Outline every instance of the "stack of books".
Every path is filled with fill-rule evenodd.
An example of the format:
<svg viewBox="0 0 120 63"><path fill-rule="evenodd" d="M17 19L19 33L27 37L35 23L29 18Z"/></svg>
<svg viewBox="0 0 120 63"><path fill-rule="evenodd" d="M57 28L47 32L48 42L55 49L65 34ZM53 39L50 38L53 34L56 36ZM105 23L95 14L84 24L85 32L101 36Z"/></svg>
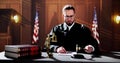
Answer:
<svg viewBox="0 0 120 63"><path fill-rule="evenodd" d="M41 56L41 51L39 46L37 45L5 45L5 55L6 57L17 58L21 58L30 57Z"/></svg>

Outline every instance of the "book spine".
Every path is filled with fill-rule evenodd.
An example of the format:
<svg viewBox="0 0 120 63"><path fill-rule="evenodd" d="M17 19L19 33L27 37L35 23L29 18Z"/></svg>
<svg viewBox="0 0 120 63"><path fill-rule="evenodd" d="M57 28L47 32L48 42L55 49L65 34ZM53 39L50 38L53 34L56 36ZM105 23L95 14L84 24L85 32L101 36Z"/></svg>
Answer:
<svg viewBox="0 0 120 63"><path fill-rule="evenodd" d="M35 47L25 47L13 48L7 48L9 47L5 48L5 51L17 53L25 52L29 52L38 51L39 49L39 47L37 46L33 46Z"/></svg>
<svg viewBox="0 0 120 63"><path fill-rule="evenodd" d="M8 57L15 58L28 57L32 57L37 56L41 54L40 52L30 52L18 53L6 52L5 51L5 56Z"/></svg>
<svg viewBox="0 0 120 63"><path fill-rule="evenodd" d="M16 52L16 53L21 52L25 52L30 50L29 47L25 47L13 48L6 47L5 50L5 51Z"/></svg>

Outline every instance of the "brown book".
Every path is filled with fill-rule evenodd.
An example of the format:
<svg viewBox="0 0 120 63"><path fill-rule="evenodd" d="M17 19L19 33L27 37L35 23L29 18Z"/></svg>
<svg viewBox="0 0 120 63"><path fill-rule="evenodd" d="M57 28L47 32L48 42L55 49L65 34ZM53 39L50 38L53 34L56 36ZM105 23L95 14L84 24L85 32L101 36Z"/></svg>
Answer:
<svg viewBox="0 0 120 63"><path fill-rule="evenodd" d="M41 55L41 51L38 45L5 45L5 56L8 57L15 58L26 57L39 56Z"/></svg>
<svg viewBox="0 0 120 63"><path fill-rule="evenodd" d="M5 55L6 57L17 58L29 56L29 53L19 53L7 52L5 50Z"/></svg>
<svg viewBox="0 0 120 63"><path fill-rule="evenodd" d="M41 55L41 53L37 51L35 52L28 52L16 53L5 51L5 55L6 57L15 58L23 58L30 57L28 58L38 56L40 57Z"/></svg>
<svg viewBox="0 0 120 63"><path fill-rule="evenodd" d="M5 45L5 51L13 52L17 53L22 52L27 52L30 51L28 52L32 51L36 51L40 50L39 46L37 45Z"/></svg>

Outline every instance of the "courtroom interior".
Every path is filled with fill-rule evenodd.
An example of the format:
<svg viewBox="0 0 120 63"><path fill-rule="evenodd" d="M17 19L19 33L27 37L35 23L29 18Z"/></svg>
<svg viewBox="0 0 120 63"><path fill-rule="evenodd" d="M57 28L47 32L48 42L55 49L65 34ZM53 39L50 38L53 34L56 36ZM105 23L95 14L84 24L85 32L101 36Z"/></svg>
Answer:
<svg viewBox="0 0 120 63"><path fill-rule="evenodd" d="M39 26L38 41L36 44L40 46L42 49L44 46L44 45L47 35L54 26L58 24L63 23L62 12L62 10L61 10L64 5L69 4L73 5L76 9L76 16L75 20L79 23L85 24L85 25L91 29L92 29L93 20L94 16L94 7L96 8L97 20L98 26L99 40L100 41L99 46L101 51L106 53L113 52L120 52L120 6L120 0L0 0L0 52L4 51L5 49L5 45L17 45L32 44L34 29L35 20L36 14L36 10L38 13L38 21ZM120 53L119 54L118 56L113 56L115 57L119 59L120 59Z"/></svg>

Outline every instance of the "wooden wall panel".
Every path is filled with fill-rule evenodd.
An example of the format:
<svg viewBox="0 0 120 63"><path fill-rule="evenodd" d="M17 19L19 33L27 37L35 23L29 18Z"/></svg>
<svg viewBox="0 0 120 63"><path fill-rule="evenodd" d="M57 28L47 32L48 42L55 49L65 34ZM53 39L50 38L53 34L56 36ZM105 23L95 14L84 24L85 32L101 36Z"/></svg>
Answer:
<svg viewBox="0 0 120 63"><path fill-rule="evenodd" d="M8 27L9 29L7 29L7 33L0 33L0 44L2 45L0 46L0 51L4 51L4 47L6 45L15 43L14 44L19 44L19 40L21 39L19 37L21 36L19 35L19 30L18 30L19 28L13 30L14 32L10 33L11 32L11 30L9 30L9 29L12 29L11 27ZM0 0L0 9L4 9L5 10L5 9L8 9L9 10L9 13L8 14L11 14L12 10L11 9L14 9L15 11L17 11L17 12L22 12L20 11L21 8L20 8L20 0ZM7 20L8 20L8 22L13 22L10 20L10 16L7 16L7 14L5 16L7 16L8 19ZM17 36L12 36L12 33L16 34ZM3 20L6 20L6 19L3 19ZM0 30L2 30L1 28ZM15 32L17 30L17 32ZM10 25L7 25L10 26ZM14 40L13 39L14 38ZM4 27L3 28L4 28ZM13 42L14 41L14 42Z"/></svg>
<svg viewBox="0 0 120 63"><path fill-rule="evenodd" d="M12 37L13 41L12 39L12 44L31 44L31 33L32 35L31 29L31 25L32 27L31 22L31 7L32 9L31 4L32 4L31 0L0 0L0 9L11 9L15 10L18 15L20 15L20 19L22 22L22 23L18 25L19 24L14 24L15 25L10 27L12 27L11 30L12 33L10 33ZM11 23L13 24L13 22Z"/></svg>
<svg viewBox="0 0 120 63"><path fill-rule="evenodd" d="M31 5L33 4L31 2L33 1L29 0L22 0L22 6L21 4L22 8L22 14L21 15L22 19L21 32L21 40L20 44L31 44L32 40L32 31L34 30L31 30L32 28L32 18L35 18L35 15L34 17L30 17L32 16L32 10L33 10ZM34 19L33 21L34 22ZM34 23L33 23L33 24L34 24Z"/></svg>
<svg viewBox="0 0 120 63"><path fill-rule="evenodd" d="M0 0L0 9L8 9L12 11L10 12L15 12L13 11L17 12L15 13L20 12L17 14L21 14L21 7L22 7L20 2L22 1L20 0ZM20 29L19 31L19 26L17 26L17 23L14 27L13 24L15 23L11 20L8 21L12 23L9 25L10 26L9 29L10 28L8 31L9 32L5 34L7 34L11 36L11 41L12 39L11 43L12 42L11 44L19 44L20 42L20 31L19 33ZM13 15L11 13L9 14ZM10 18L10 17L11 16L7 17ZM10 25L12 25L11 27ZM14 10L11 10L12 9ZM14 29L13 30L13 28L14 28ZM10 33L11 34L9 34L9 33Z"/></svg>
<svg viewBox="0 0 120 63"><path fill-rule="evenodd" d="M49 30L53 28L52 27L58 24L58 17L59 19L58 15L58 11L57 13L58 9L57 11L58 5L56 4L52 4L50 5L45 5L47 6L46 13L47 13L46 18L46 31L51 31Z"/></svg>
<svg viewBox="0 0 120 63"><path fill-rule="evenodd" d="M83 5L75 5L76 11L76 18L75 18L77 22L81 23L84 24L86 24L82 22L84 21L85 22L85 18L87 18L86 11L85 4L81 4Z"/></svg>
<svg viewBox="0 0 120 63"><path fill-rule="evenodd" d="M0 3L0 7L1 9L5 9L6 8L6 4L4 4Z"/></svg>
<svg viewBox="0 0 120 63"><path fill-rule="evenodd" d="M9 9L11 8L16 10L16 11L21 13L21 11L20 11L22 7L21 5L21 1L23 0L0 0L0 8Z"/></svg>
<svg viewBox="0 0 120 63"><path fill-rule="evenodd" d="M13 3L15 4L10 4L9 7L10 8L14 9L15 11L20 13L21 15L22 10L21 12L21 7L22 7L20 3Z"/></svg>

